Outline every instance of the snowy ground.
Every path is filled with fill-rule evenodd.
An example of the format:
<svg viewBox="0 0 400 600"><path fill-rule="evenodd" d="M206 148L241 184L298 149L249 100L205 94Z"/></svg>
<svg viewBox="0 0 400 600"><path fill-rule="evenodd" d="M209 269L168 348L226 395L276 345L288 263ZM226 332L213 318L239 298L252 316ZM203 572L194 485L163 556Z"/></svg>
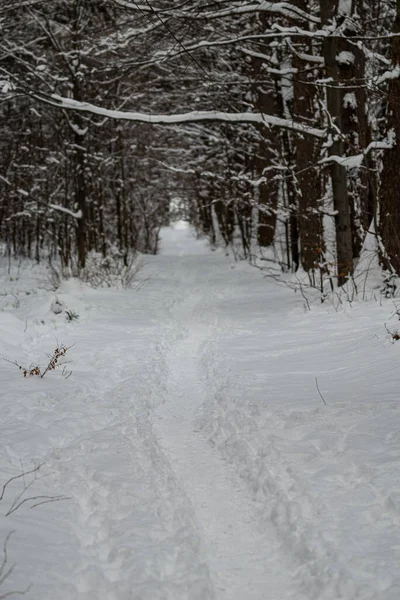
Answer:
<svg viewBox="0 0 400 600"><path fill-rule="evenodd" d="M0 586L0 595L32 585L25 597L34 600L398 600L400 596L400 410L399 387L400 342L391 345L383 323L396 328L392 301L345 304L337 312L332 305L314 305L308 313L300 296L267 280L245 263L234 264L221 252L212 252L182 224L164 231L161 256L148 257L139 277L145 285L136 290L94 290L71 279L56 293L64 308L79 313L79 320L69 323L64 312L56 315L49 309L55 298L40 269L14 268L8 273L5 259L0 265L0 355L28 364L41 360L59 343L76 344L67 352L73 374L66 380L58 370L40 378L25 378L13 364L0 362L0 545L13 529L7 545L7 564L2 570L0 549L0 580L14 562L14 570ZM41 464L40 470L11 481L1 492L6 481ZM315 377L326 405L317 392Z"/></svg>

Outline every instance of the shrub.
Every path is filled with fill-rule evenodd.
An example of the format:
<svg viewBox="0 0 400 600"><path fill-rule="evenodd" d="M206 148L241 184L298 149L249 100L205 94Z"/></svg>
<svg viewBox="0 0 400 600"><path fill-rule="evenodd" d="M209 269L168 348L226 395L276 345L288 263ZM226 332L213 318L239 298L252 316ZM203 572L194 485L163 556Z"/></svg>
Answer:
<svg viewBox="0 0 400 600"><path fill-rule="evenodd" d="M80 274L80 278L87 282L93 288L106 287L121 286L125 289L129 287L140 269L140 265L137 258L137 254L133 253L127 256L122 255L119 251L116 250L104 258L100 253L92 252L88 254L85 267Z"/></svg>
<svg viewBox="0 0 400 600"><path fill-rule="evenodd" d="M54 370L59 367L63 367L62 372L63 376L67 378L71 375L71 371L67 370L65 367L67 363L62 361L68 351L72 346L67 347L59 343L53 352L53 353L47 355L48 359L46 367L42 369L38 364L29 366L31 367L25 367L16 361L12 361L8 359L3 359L17 367L21 370L25 378L35 376L42 378L50 371Z"/></svg>

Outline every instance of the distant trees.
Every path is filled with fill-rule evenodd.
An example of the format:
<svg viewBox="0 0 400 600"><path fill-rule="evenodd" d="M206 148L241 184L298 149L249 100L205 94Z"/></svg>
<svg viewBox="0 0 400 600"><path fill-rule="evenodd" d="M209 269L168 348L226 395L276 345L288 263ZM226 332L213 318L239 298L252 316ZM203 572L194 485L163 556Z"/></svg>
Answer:
<svg viewBox="0 0 400 600"><path fill-rule="evenodd" d="M127 19L115 6L113 2L85 0L51 0L47 2L12 3L2 9L7 12L2 22L1 63L5 89L0 107L0 118L4 134L1 140L0 234L9 251L39 258L43 250L61 258L63 265L84 267L87 253L93 250L105 254L116 247L123 257L133 248L152 253L155 249L155 238L168 206L168 186L162 186L156 166L149 164L147 130L146 126L122 125L115 121L48 107L40 101L42 95L60 94L74 101L88 101L110 107L126 105L135 100L135 92L128 69L121 69L123 40L115 39Z"/></svg>
<svg viewBox="0 0 400 600"><path fill-rule="evenodd" d="M245 257L251 257L257 243L262 254L277 259L284 269L305 269L313 286L335 275L340 286L351 277L367 231L378 233L384 267L400 273L400 256L397 190L399 186L397 135L400 131L398 109L400 16L395 1L355 0L349 4L331 0L292 0L288 2L239 1L232 3L145 1L140 4L125 0L36 0L21 4L11 1L0 9L2 32L0 63L3 92L0 112L3 128L0 191L0 235L10 252L22 252L38 258L44 248L83 268L87 253L93 250L106 254L114 247L124 256L131 250L156 251L158 228L166 221L171 198L184 198L191 220L214 240L219 235L227 245L239 240Z"/></svg>

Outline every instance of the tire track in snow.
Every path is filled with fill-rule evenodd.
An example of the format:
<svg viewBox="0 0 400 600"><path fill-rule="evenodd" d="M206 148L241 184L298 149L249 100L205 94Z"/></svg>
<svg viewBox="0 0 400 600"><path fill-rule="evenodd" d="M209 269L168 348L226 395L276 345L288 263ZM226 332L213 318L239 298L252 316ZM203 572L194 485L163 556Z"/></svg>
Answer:
<svg viewBox="0 0 400 600"><path fill-rule="evenodd" d="M200 373L200 356L203 345L214 332L216 324L209 311L205 315L204 306L212 313L209 292L201 297L199 288L195 294L192 287L192 292L176 311L171 311L176 320L176 328L185 332L171 349L168 358L169 378L165 403L158 406L154 412L153 430L172 468L184 494L191 502L203 544L203 549L212 579L217 600L275 600L279 596L283 600L282 589L287 588L286 574L282 572L282 559L278 544L271 531L259 529L259 522L251 499L245 495L234 472L207 440L199 428L198 419L205 404L207 393L207 387ZM204 324L205 316L213 321L213 328Z"/></svg>

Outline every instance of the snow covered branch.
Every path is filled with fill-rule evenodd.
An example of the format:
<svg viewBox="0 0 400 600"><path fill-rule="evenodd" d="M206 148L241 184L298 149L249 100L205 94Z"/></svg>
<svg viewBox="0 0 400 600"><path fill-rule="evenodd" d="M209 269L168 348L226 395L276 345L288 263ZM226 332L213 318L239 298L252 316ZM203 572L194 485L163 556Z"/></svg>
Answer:
<svg viewBox="0 0 400 600"><path fill-rule="evenodd" d="M52 209L63 213L73 218L78 220L82 218L82 211L80 210L76 211L72 211L64 207L54 204L50 203L45 205Z"/></svg>
<svg viewBox="0 0 400 600"><path fill-rule="evenodd" d="M82 218L82 211L80 210L74 212L62 206L55 204L46 202L38 199L34 197L27 191L21 188L17 188L17 193L26 198L28 198L40 205L42 205L50 209L58 211L68 215L72 217L77 220ZM9 180L4 177L5 176L0 175L0 180L10 187L13 187Z"/></svg>
<svg viewBox="0 0 400 600"><path fill-rule="evenodd" d="M84 112L94 114L112 119L122 120L159 125L170 125L183 124L197 122L215 122L260 124L269 127L274 126L291 130L306 135L318 138L325 138L325 130L311 127L302 124L294 121L261 113L231 113L220 111L194 111L186 113L165 115L149 114L139 112L123 111L109 109L91 104L87 102L82 102L56 95L49 96L40 94L33 93L32 96L38 100L59 108Z"/></svg>
<svg viewBox="0 0 400 600"><path fill-rule="evenodd" d="M350 156L345 156L331 155L322 159L319 163L320 165L325 164L329 164L335 162L340 165L349 168L353 168L360 167L365 157L373 150L388 150L393 148L394 144L394 140L387 139L380 141L374 141L369 144L363 152L356 155Z"/></svg>
<svg viewBox="0 0 400 600"><path fill-rule="evenodd" d="M273 2L265 0L261 0L250 2L220 10L199 10L192 7L188 8L175 7L162 9L154 7L149 2L141 4L133 1L121 0L113 0L117 5L123 8L145 14L162 15L175 18L202 19L213 19L245 14L252 14L261 12L273 14L296 20L303 22L320 23L319 17L310 14L290 2Z"/></svg>
<svg viewBox="0 0 400 600"><path fill-rule="evenodd" d="M214 12L198 13L198 18L215 19L230 16L245 14L252 14L261 12L273 14L307 23L308 22L319 24L320 22L320 18L308 13L296 6L288 2L273 2L262 0L258 2L246 3L242 5L215 11ZM196 18L196 15L187 11L182 11L182 13L192 18Z"/></svg>

